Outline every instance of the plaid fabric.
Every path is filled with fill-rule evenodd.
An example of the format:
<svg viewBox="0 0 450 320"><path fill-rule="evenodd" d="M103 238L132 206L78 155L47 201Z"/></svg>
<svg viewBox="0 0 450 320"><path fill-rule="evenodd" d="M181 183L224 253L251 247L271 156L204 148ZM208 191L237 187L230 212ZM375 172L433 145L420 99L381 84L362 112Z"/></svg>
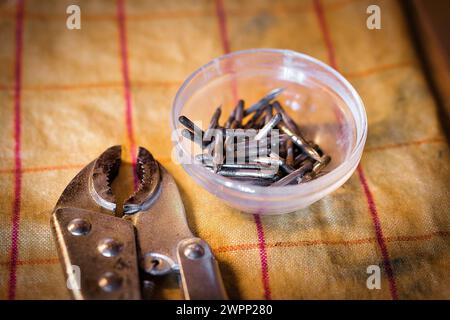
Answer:
<svg viewBox="0 0 450 320"><path fill-rule="evenodd" d="M49 213L66 185L80 169L110 145L123 144L128 155L138 145L146 146L174 176L181 190L191 229L211 245L219 261L230 297L248 299L321 298L414 299L425 298L450 298L450 235L449 148L440 128L435 104L418 63L399 4L393 1L356 0L246 1L231 0L203 1L26 1L1 1L0 13L0 299L67 298L68 294L49 226ZM287 48L306 53L327 62L346 76L360 93L366 105L369 122L369 135L362 161L357 171L343 187L307 209L281 216L246 215L229 208L194 183L180 167L171 162L169 112L175 92L185 77L202 64L226 52L255 47ZM382 30L366 29L366 7L375 3L382 8ZM81 30L66 29L66 6L76 3L81 7ZM382 271L381 290L369 290L366 286L368 265L379 265Z"/></svg>

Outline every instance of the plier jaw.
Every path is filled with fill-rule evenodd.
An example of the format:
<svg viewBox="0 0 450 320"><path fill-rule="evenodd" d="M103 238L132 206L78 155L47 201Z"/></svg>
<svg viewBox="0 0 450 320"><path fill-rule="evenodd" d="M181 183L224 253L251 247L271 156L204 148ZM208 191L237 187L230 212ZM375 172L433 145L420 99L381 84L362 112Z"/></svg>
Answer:
<svg viewBox="0 0 450 320"><path fill-rule="evenodd" d="M95 160L82 169L65 189L53 211L51 221L62 263L69 280L78 280L80 286L72 286L72 293L75 299L140 299L149 295L145 290L150 286L145 284L149 277L158 277L176 273L180 276L180 284L186 299L225 299L226 295L218 267L210 248L204 240L194 237L187 224L184 207L175 182L171 176L153 157L149 151L141 147L138 152L136 173L139 179L139 185L135 192L124 204L123 210L118 210L111 186L113 180L117 176L121 161L121 146L113 146L105 151Z"/></svg>

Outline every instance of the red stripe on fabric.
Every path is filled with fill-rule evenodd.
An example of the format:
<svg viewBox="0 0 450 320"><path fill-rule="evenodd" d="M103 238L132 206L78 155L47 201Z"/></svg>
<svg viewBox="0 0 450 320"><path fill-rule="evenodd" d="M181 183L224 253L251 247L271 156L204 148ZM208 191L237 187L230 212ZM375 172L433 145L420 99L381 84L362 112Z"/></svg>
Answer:
<svg viewBox="0 0 450 320"><path fill-rule="evenodd" d="M216 14L218 19L220 35L223 50L226 54L230 52L230 50L228 31L226 18L226 14L224 8L223 0L216 0L215 3L216 10Z"/></svg>
<svg viewBox="0 0 450 320"><path fill-rule="evenodd" d="M125 4L124 0L117 0L117 14L119 30L119 37L121 58L123 82L124 82L125 115L127 134L131 155L131 159L134 175L134 185L136 190L138 188L139 182L136 171L136 146L133 127L133 108L131 94L131 86L130 81L128 59L127 36L126 25Z"/></svg>
<svg viewBox="0 0 450 320"><path fill-rule="evenodd" d="M270 287L268 267L267 254L267 248L265 238L264 231L260 215L254 213L254 219L257 227L258 243L259 252L261 264L262 274L262 279L264 291L264 296L266 300L271 300L271 291Z"/></svg>
<svg viewBox="0 0 450 320"><path fill-rule="evenodd" d="M22 72L23 37L24 3L22 0L18 0L16 11L15 42L15 59L14 74L15 78L14 89L14 142L15 146L14 151L15 164L14 181L14 195L12 221L11 241L10 264L9 282L8 289L8 299L14 300L16 296L17 266L19 251L19 240L20 218L21 200L22 178L21 145L21 94Z"/></svg>
<svg viewBox="0 0 450 320"><path fill-rule="evenodd" d="M368 185L364 172L361 166L362 165L358 165L357 170L362 187L366 196L369 209L372 219L375 231L377 242L382 254L384 268L387 275L392 299L397 300L398 298L397 288L393 270L387 247L381 226L381 224L373 197Z"/></svg>
<svg viewBox="0 0 450 320"><path fill-rule="evenodd" d="M368 185L361 165L358 165L357 171L359 176L360 182L364 191L375 230L378 245L381 250L384 268L388 278L391 296L393 300L398 300L397 288L393 270L385 240L383 234L380 221L374 200L372 194ZM327 50L330 64L333 68L337 69L337 65L334 46L333 45L327 24L322 4L320 0L314 0L314 7L319 23Z"/></svg>
<svg viewBox="0 0 450 320"><path fill-rule="evenodd" d="M324 40L328 54L328 59L329 63L333 68L337 69L336 57L335 56L335 50L331 40L330 34L327 26L325 17L323 7L320 0L315 0L313 1L314 7L314 9L318 19L320 27Z"/></svg>
<svg viewBox="0 0 450 320"><path fill-rule="evenodd" d="M260 251L261 268L262 272L262 280L264 291L264 295L265 299L270 300L271 298L271 293L269 279L267 259L267 251L265 239L264 234L263 226L259 215L255 214L254 218L257 230L259 251ZM216 9L216 13L218 21L221 41L224 53L230 53L230 48L226 15L223 0L216 0L215 3ZM237 87L235 82L233 80L231 89L235 101L238 101ZM230 68L232 66L226 66Z"/></svg>
<svg viewBox="0 0 450 320"><path fill-rule="evenodd" d="M216 0L216 13L219 26L220 37L222 45L223 51L226 55L231 52L228 31L226 14L224 6L223 0ZM238 99L238 94L235 80L231 82L231 87L234 103L237 103ZM231 71L233 66L228 60L225 66L225 70Z"/></svg>

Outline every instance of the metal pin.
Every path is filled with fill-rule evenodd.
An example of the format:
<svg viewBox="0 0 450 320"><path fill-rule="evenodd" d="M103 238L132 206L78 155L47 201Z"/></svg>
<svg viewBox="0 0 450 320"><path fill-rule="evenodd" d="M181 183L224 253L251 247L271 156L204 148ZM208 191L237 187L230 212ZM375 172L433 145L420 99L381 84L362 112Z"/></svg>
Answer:
<svg viewBox="0 0 450 320"><path fill-rule="evenodd" d="M294 170L294 168L286 163L285 160L278 155L272 152L270 152L269 155L269 159L273 160L271 161L276 161L276 164L287 174L289 174L293 172Z"/></svg>
<svg viewBox="0 0 450 320"><path fill-rule="evenodd" d="M266 139L271 141L270 142L270 143L268 142L272 147L281 146L285 144L287 140L290 140L290 138L285 134L284 133L280 134L278 132L278 135L271 135Z"/></svg>
<svg viewBox="0 0 450 320"><path fill-rule="evenodd" d="M269 165L271 166L276 165L280 166L282 163L282 159L277 155L273 153L269 153L269 155L267 156L257 156L249 158L250 161L254 161L259 163Z"/></svg>
<svg viewBox="0 0 450 320"><path fill-rule="evenodd" d="M225 151L227 157L232 157L232 162L236 157L239 161L243 161L247 155L252 154L258 154L258 145L249 147L246 140L252 141L252 133L246 132L239 130L235 131L231 132L226 136L224 143Z"/></svg>
<svg viewBox="0 0 450 320"><path fill-rule="evenodd" d="M260 118L263 113L265 108L268 105L265 105L258 109L251 118L244 126L245 129L254 128L257 122Z"/></svg>
<svg viewBox="0 0 450 320"><path fill-rule="evenodd" d="M286 164L290 166L293 166L294 164L294 145L292 141L293 140L287 140L286 143L287 154L286 157Z"/></svg>
<svg viewBox="0 0 450 320"><path fill-rule="evenodd" d="M268 94L261 99L250 107L248 109L244 110L244 116L256 111L265 106L269 103L284 91L284 88L276 88L268 93Z"/></svg>
<svg viewBox="0 0 450 320"><path fill-rule="evenodd" d="M297 134L300 134L300 130L296 123L293 120L287 113L278 101L276 101L272 104L274 109L278 111L277 112L281 113L283 121L290 130Z"/></svg>
<svg viewBox="0 0 450 320"><path fill-rule="evenodd" d="M236 180L241 182L246 183L253 185L262 186L270 186L272 182L273 184L273 179L263 179L251 177L233 177L233 180Z"/></svg>
<svg viewBox="0 0 450 320"><path fill-rule="evenodd" d="M201 138L201 136L196 136L194 133L187 129L183 129L181 133L182 133L182 136L188 139L197 144L201 147L204 148L208 146L211 142L212 141L203 141Z"/></svg>
<svg viewBox="0 0 450 320"><path fill-rule="evenodd" d="M309 157L304 153L301 153L295 157L294 162L294 167L297 167Z"/></svg>
<svg viewBox="0 0 450 320"><path fill-rule="evenodd" d="M268 145L274 150L278 150L284 146L287 140L291 140L290 139L287 135L283 134L271 134L268 138L267 145Z"/></svg>
<svg viewBox="0 0 450 320"><path fill-rule="evenodd" d="M213 161L213 157L211 155L203 153L204 154L199 154L195 155L194 159L198 162L201 162L203 164L210 165L212 166Z"/></svg>
<svg viewBox="0 0 450 320"><path fill-rule="evenodd" d="M239 100L237 104L231 113L225 125L226 130L227 129L235 129L241 127L242 125L243 114L244 102L243 100Z"/></svg>
<svg viewBox="0 0 450 320"><path fill-rule="evenodd" d="M222 110L220 105L215 111L211 119L210 123L208 127L208 130L217 128L219 123L219 119L221 115Z"/></svg>
<svg viewBox="0 0 450 320"><path fill-rule="evenodd" d="M226 156L231 156L232 161L230 162L234 162L235 160L239 163L247 162L248 161L252 161L259 156L267 156L267 154L264 154L260 149L256 148L251 148L247 147L244 149L240 149L236 150L233 152L228 151ZM228 157L226 163L230 163Z"/></svg>
<svg viewBox="0 0 450 320"><path fill-rule="evenodd" d="M232 127L231 126L234 120L236 120L236 112L238 108L240 108L241 101L243 101L244 100L239 100L237 104L233 110L231 112L224 126L224 128L228 129ZM240 123L242 120L241 118L241 120Z"/></svg>
<svg viewBox="0 0 450 320"><path fill-rule="evenodd" d="M284 159L280 157L272 152L270 152L268 156L259 156L257 157L249 158L250 161L253 161L268 165L272 167L276 167L281 168L281 170L287 174L288 174L294 171L294 168L293 168L285 163Z"/></svg>
<svg viewBox="0 0 450 320"><path fill-rule="evenodd" d="M264 137L267 137L268 133L280 122L282 118L281 114L277 113L272 118L263 128L259 130L258 134L255 136L255 140L260 140Z"/></svg>
<svg viewBox="0 0 450 320"><path fill-rule="evenodd" d="M231 124L234 120L234 115L235 114L231 113L224 126L225 129L229 129Z"/></svg>
<svg viewBox="0 0 450 320"><path fill-rule="evenodd" d="M313 171L315 175L316 174L323 170L331 161L331 157L327 155L326 155L324 156L323 156L320 162L316 162L313 166L312 173Z"/></svg>
<svg viewBox="0 0 450 320"><path fill-rule="evenodd" d="M280 143L278 151L278 154L281 158L285 158L287 154L286 145L285 143Z"/></svg>
<svg viewBox="0 0 450 320"><path fill-rule="evenodd" d="M289 174L296 170L294 168L283 161L281 165L280 166L280 167L282 170L283 171L287 174Z"/></svg>
<svg viewBox="0 0 450 320"><path fill-rule="evenodd" d="M317 152L321 157L324 156L324 152L323 151L318 144L314 143L313 141L309 141L308 144L317 151Z"/></svg>
<svg viewBox="0 0 450 320"><path fill-rule="evenodd" d="M316 161L320 161L321 159L320 155L319 155L315 149L311 147L301 135L296 134L291 130L282 122L281 121L278 125L278 126L282 132L288 135L293 142L295 144L310 157Z"/></svg>
<svg viewBox="0 0 450 320"><path fill-rule="evenodd" d="M271 136L266 139L256 140L256 135L253 139L250 136L248 140L243 141L239 141L234 144L230 144L229 141L226 141L226 150L228 151L237 150L258 149L269 150L267 151L274 150L278 150L280 146L284 144L288 140L289 140L287 135L281 134L283 135L278 135L278 140Z"/></svg>
<svg viewBox="0 0 450 320"><path fill-rule="evenodd" d="M221 114L222 110L221 109L221 104L215 111L210 121L210 123L205 133L204 132L203 140L209 142L207 143L211 143L214 137L214 130L218 128L219 126L219 121Z"/></svg>
<svg viewBox="0 0 450 320"><path fill-rule="evenodd" d="M250 162L248 163L225 163L221 165L221 170L230 169L238 170L242 169L255 170L262 170L269 169L269 166L254 162ZM213 164L208 162L205 166L209 168L213 168Z"/></svg>
<svg viewBox="0 0 450 320"><path fill-rule="evenodd" d="M254 129L258 129L259 130L263 128L265 124L265 114L263 113L255 122L253 127Z"/></svg>
<svg viewBox="0 0 450 320"><path fill-rule="evenodd" d="M284 177L277 181L271 184L271 186L283 186L288 185L292 183L300 178L302 178L307 172L312 170L312 165L313 167L312 161L308 159L302 166Z"/></svg>
<svg viewBox="0 0 450 320"><path fill-rule="evenodd" d="M204 146L210 146L213 141L214 141L215 137L215 135L217 132L216 130L220 129L218 128L208 128L204 134L203 138L203 142Z"/></svg>
<svg viewBox="0 0 450 320"><path fill-rule="evenodd" d="M222 138L218 138L220 139L215 139L213 150L212 149L213 155L213 168L215 172L218 172L223 164L224 161L223 148Z"/></svg>
<svg viewBox="0 0 450 320"><path fill-rule="evenodd" d="M325 175L329 173L331 171L327 170L324 170L320 171L320 172L316 174L315 179Z"/></svg>
<svg viewBox="0 0 450 320"><path fill-rule="evenodd" d="M227 137L246 138L254 138L254 137L257 133L257 131L253 129L239 129L235 130L230 128L228 129L223 129L222 132L223 136Z"/></svg>
<svg viewBox="0 0 450 320"><path fill-rule="evenodd" d="M229 143L226 146L226 150L231 152L232 151L240 151L252 149L252 150L255 149L257 150L259 148L258 141L252 139L241 141L238 142L233 144Z"/></svg>
<svg viewBox="0 0 450 320"><path fill-rule="evenodd" d="M238 120L234 119L231 123L229 127L230 129L234 129L239 128L240 124L240 122Z"/></svg>
<svg viewBox="0 0 450 320"><path fill-rule="evenodd" d="M264 124L270 123L268 122L272 119L273 109L272 105L270 105L266 107L265 111Z"/></svg>
<svg viewBox="0 0 450 320"><path fill-rule="evenodd" d="M235 150L236 151L258 150L262 151L266 150L269 151L273 149L276 150L276 149L279 145L278 141L272 141L270 142L266 140L259 140L249 139L249 141L242 141L235 143L237 144L232 144L228 143L226 146L226 150L231 152L231 151Z"/></svg>
<svg viewBox="0 0 450 320"><path fill-rule="evenodd" d="M225 149L226 151L231 152L235 150L236 143L234 143L235 137L230 135L231 136L226 136L225 139L224 143Z"/></svg>
<svg viewBox="0 0 450 320"><path fill-rule="evenodd" d="M331 159L331 157L327 155L326 155L322 157L322 161L318 162L315 162L313 166L311 171L306 174L300 179L299 178L298 183L302 183L310 181L318 176L323 169L330 163Z"/></svg>
<svg viewBox="0 0 450 320"><path fill-rule="evenodd" d="M235 107L234 114L235 121L237 121L239 127L240 126L241 126L243 118L244 112L244 105L245 105L243 100L239 100L237 106Z"/></svg>
<svg viewBox="0 0 450 320"><path fill-rule="evenodd" d="M217 172L219 174L225 177L239 177L250 178L269 179L273 179L275 178L275 174L274 170L268 169L255 170L245 169L227 169L223 168Z"/></svg>
<svg viewBox="0 0 450 320"><path fill-rule="evenodd" d="M204 136L204 133L202 129L197 126L189 119L185 116L180 116L178 120L184 126L190 131L193 133L199 134L201 138L202 137Z"/></svg>

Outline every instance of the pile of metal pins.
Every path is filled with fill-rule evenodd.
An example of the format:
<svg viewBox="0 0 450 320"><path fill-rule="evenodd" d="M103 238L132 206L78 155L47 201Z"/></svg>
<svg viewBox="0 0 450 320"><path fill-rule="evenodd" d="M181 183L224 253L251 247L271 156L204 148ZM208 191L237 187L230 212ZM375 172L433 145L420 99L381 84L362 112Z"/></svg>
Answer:
<svg viewBox="0 0 450 320"><path fill-rule="evenodd" d="M182 131L183 136L199 145L202 149L203 153L196 155L194 159L219 175L258 185L271 186L281 186L304 183L326 174L325 167L331 162L331 157L325 154L320 146L311 141L307 141L301 132L300 128L286 112L282 106L275 98L281 94L284 89L278 88L273 90L246 110L244 101L240 99L222 127L219 122L222 111L221 106L216 109L207 128L206 133L185 116L179 116L179 122L185 127ZM252 128L255 133L249 140L234 143L239 131L245 132ZM217 139L209 133L215 130L223 134L224 139ZM233 150L233 159L227 159L225 150L229 151L230 145ZM277 145L272 144L273 129L278 129L279 134L274 141ZM240 143L245 143L244 148L238 148ZM246 154L240 154L236 152L244 150ZM217 148L219 143L224 145Z"/></svg>

